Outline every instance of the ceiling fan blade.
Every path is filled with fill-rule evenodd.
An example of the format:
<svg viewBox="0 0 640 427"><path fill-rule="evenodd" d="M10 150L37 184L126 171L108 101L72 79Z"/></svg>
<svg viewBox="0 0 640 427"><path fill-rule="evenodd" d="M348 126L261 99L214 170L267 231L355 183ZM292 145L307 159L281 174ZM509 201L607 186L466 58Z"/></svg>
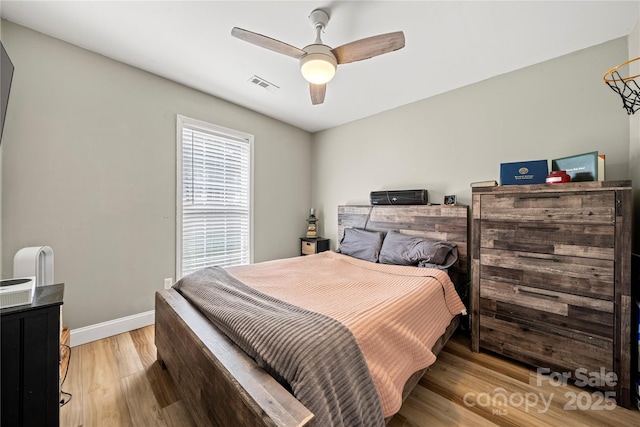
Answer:
<svg viewBox="0 0 640 427"><path fill-rule="evenodd" d="M299 59L306 53L303 50L280 41L260 34L236 27L232 29L231 35L235 37L253 44L294 58Z"/></svg>
<svg viewBox="0 0 640 427"><path fill-rule="evenodd" d="M366 59L400 49L405 46L405 39L402 31L378 35L348 43L331 50L336 57L338 65Z"/></svg>
<svg viewBox="0 0 640 427"><path fill-rule="evenodd" d="M326 91L326 84L315 84L309 83L312 104L315 105L321 104L324 102Z"/></svg>

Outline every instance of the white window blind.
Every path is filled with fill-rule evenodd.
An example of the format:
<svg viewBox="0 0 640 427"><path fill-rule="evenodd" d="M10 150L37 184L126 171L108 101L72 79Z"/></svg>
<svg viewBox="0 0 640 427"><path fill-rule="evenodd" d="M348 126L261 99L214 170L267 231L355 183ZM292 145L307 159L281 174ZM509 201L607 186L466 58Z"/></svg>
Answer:
<svg viewBox="0 0 640 427"><path fill-rule="evenodd" d="M251 212L252 136L180 116L178 116L178 225L177 272L180 277L207 266L230 266L251 263Z"/></svg>

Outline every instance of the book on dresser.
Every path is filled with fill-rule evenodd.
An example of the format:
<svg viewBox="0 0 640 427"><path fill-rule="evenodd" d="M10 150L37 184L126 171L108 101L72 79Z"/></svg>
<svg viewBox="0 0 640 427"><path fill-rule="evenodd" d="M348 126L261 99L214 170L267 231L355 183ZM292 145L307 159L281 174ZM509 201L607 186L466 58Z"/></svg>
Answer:
<svg viewBox="0 0 640 427"><path fill-rule="evenodd" d="M498 182L495 180L488 180L484 181L478 181L470 183L470 187L472 188L481 187L493 187L498 186Z"/></svg>
<svg viewBox="0 0 640 427"><path fill-rule="evenodd" d="M589 384L615 398L617 404L629 409L636 405L635 396L638 363L635 359L637 342L637 287L631 285L631 181L593 181L550 185L502 186L491 188L473 188L471 271L472 275L470 299L472 350L486 349L554 373L567 373L578 387L585 374L589 376Z"/></svg>

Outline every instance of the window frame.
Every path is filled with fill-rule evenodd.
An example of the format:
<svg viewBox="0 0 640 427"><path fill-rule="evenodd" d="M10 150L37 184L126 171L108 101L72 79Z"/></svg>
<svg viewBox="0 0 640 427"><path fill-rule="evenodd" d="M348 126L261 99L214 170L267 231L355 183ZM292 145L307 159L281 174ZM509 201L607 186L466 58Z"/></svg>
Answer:
<svg viewBox="0 0 640 427"><path fill-rule="evenodd" d="M182 271L183 261L182 257L183 243L183 130L186 127L208 133L212 133L229 139L246 141L249 147L249 232L249 263L254 263L254 136L244 132L228 128L178 114L176 121L176 243L175 247L176 251L176 279L183 277Z"/></svg>

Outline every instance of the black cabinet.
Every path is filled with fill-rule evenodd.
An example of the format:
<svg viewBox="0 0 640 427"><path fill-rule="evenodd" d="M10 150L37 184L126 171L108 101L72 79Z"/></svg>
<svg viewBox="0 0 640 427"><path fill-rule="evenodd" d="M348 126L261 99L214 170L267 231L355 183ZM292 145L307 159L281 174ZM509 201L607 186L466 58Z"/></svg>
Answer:
<svg viewBox="0 0 640 427"><path fill-rule="evenodd" d="M59 426L59 366L60 344L60 307L63 302L64 284L37 287L32 304L0 309L1 327L1 357L0 361L1 387L1 426L44 427Z"/></svg>

